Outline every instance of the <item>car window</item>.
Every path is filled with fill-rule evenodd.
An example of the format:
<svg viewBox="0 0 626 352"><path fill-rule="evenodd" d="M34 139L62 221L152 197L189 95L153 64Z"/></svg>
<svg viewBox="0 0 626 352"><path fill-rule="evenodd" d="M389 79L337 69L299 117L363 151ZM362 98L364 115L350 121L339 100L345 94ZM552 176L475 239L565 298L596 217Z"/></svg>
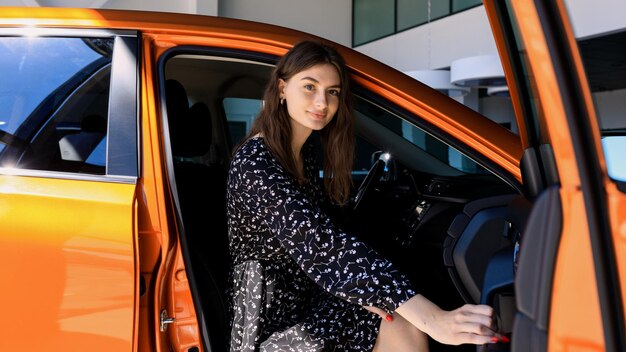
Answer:
<svg viewBox="0 0 626 352"><path fill-rule="evenodd" d="M0 37L0 125L0 166L51 171L75 172L104 175L106 162L105 156L113 39L100 38L26 37Z"/></svg>
<svg viewBox="0 0 626 352"><path fill-rule="evenodd" d="M380 145L380 141L385 139L378 135L368 138L363 126L375 124L370 130L377 130L381 128L397 137L401 137L412 144L414 152L423 155L419 157L414 156L407 158L419 170L442 176L481 175L492 175L492 173L472 159L453 147L403 119L366 99L357 97L355 101L355 109L357 124L361 126L361 133L357 133L355 148L355 159L352 172L355 181L363 178L367 173L377 157L376 153L388 147L384 145ZM236 146L249 130L254 119L262 107L262 100L232 97L223 98L223 107L226 115L232 146Z"/></svg>
<svg viewBox="0 0 626 352"><path fill-rule="evenodd" d="M223 98L223 106L227 119L228 128L230 135L232 145L238 144L246 135L250 129L254 120L262 107L262 99L255 99L231 97Z"/></svg>
<svg viewBox="0 0 626 352"><path fill-rule="evenodd" d="M372 140L387 141L390 146L396 144L393 137L400 137L413 145L414 160L421 159L423 163L415 169L435 174L453 176L465 174L491 174L486 169L454 148L391 112L381 106L361 97L357 97L354 107L357 121L357 131L361 130L363 135L376 135ZM379 145L380 148L385 149L385 145Z"/></svg>
<svg viewBox="0 0 626 352"><path fill-rule="evenodd" d="M458 176L464 174L491 174L485 168L445 143L406 121L365 99L357 97L355 107L356 128L357 132L355 156L355 162L353 168L353 176L357 179L367 174L376 157L376 152L385 150L395 144L394 140L399 136L413 145L413 152L428 155L420 159L424 161L418 169L436 174L450 176ZM223 104L233 145L237 145L242 138L246 135L262 106L262 99L228 98L223 99ZM389 141L388 145L383 145L380 141Z"/></svg>
<svg viewBox="0 0 626 352"><path fill-rule="evenodd" d="M624 152L626 149L626 133L622 131L623 135L611 136L606 136L602 138L602 143L607 163L608 173L611 178L621 181L626 182L626 160L624 160Z"/></svg>

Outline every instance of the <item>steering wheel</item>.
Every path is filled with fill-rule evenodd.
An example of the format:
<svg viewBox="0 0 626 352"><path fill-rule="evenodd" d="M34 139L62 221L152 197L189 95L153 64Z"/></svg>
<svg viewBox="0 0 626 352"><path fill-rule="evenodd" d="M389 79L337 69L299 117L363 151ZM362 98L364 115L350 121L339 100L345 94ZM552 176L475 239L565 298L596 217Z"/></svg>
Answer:
<svg viewBox="0 0 626 352"><path fill-rule="evenodd" d="M368 173L363 181L360 185L356 195L354 199L354 212L357 212L364 207L371 195L377 184L379 184L380 180L385 168L385 162L379 158L372 166L368 172Z"/></svg>

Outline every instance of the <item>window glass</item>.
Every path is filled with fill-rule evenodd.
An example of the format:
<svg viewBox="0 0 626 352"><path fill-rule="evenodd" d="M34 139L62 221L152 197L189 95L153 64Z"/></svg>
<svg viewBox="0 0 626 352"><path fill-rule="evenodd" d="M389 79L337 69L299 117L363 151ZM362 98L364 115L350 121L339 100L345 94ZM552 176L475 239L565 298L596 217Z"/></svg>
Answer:
<svg viewBox="0 0 626 352"><path fill-rule="evenodd" d="M457 150L417 127L403 120L396 115L389 112L378 106L363 99L356 99L355 111L374 121L376 125L372 125L363 128L370 130L366 133L375 133L379 134L377 140L382 141L386 140L391 145L398 144L393 141L393 137L385 136L385 132L381 132L381 129L385 129L402 138L410 142L420 150L415 150L416 153L425 153L441 162L441 174L454 174L449 170L452 169L467 174L490 174L490 172ZM425 159L415 154L416 159L426 160Z"/></svg>
<svg viewBox="0 0 626 352"><path fill-rule="evenodd" d="M532 70L527 51L518 25L517 18L513 15L512 0L507 0L502 5L502 27L507 37L505 41L511 54L510 61L515 77L512 81L516 85L521 111L518 119L522 120L525 128L528 148L525 152L526 157L521 160L521 165L525 180L534 179L538 182L526 182L526 190L532 195L536 195L544 189L559 182L558 169L553 155L551 142L546 124L548 117L542 107L538 87L541 82ZM536 155L536 159L529 157Z"/></svg>
<svg viewBox="0 0 626 352"><path fill-rule="evenodd" d="M619 136L606 136L602 138L602 143L607 163L608 173L610 177L623 182L626 182L626 161L624 157L624 151L626 151L626 134Z"/></svg>
<svg viewBox="0 0 626 352"><path fill-rule="evenodd" d="M105 174L105 157L111 60L114 39L21 37L1 37L0 42L0 127L2 134L0 138L0 165L4 167L57 171Z"/></svg>
<svg viewBox="0 0 626 352"><path fill-rule="evenodd" d="M399 31L407 29L445 16L449 14L450 10L450 3L446 1L416 0L397 0L397 30Z"/></svg>
<svg viewBox="0 0 626 352"><path fill-rule="evenodd" d="M457 12L465 10L482 4L482 0L452 0L452 12Z"/></svg>
<svg viewBox="0 0 626 352"><path fill-rule="evenodd" d="M391 34L395 32L395 0L354 0L353 5L353 39L354 45L359 45Z"/></svg>
<svg viewBox="0 0 626 352"><path fill-rule="evenodd" d="M254 120L262 108L262 100L258 99L234 98L225 98L223 101L223 106L226 116L232 145L237 145L246 135L250 129Z"/></svg>

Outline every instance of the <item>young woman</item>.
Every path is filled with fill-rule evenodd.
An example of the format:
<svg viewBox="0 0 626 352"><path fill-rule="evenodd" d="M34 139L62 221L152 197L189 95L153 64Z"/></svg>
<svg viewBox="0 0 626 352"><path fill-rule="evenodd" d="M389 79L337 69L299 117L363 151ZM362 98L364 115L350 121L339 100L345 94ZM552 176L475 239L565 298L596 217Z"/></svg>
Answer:
<svg viewBox="0 0 626 352"><path fill-rule="evenodd" d="M443 343L454 344L468 343L483 344L498 338L492 330L492 309L487 306L466 305L454 311L444 311L411 288L408 280L368 246L334 226L321 208L326 196L336 203L344 205L349 195L354 144L348 73L342 58L333 48L314 42L306 41L298 44L282 57L272 75L264 97L264 106L250 133L237 150L231 163L228 181L228 216L230 248L234 263L233 273L231 351L428 351L427 335ZM324 153L324 187L317 183L313 150L307 140L313 131L319 131Z"/></svg>

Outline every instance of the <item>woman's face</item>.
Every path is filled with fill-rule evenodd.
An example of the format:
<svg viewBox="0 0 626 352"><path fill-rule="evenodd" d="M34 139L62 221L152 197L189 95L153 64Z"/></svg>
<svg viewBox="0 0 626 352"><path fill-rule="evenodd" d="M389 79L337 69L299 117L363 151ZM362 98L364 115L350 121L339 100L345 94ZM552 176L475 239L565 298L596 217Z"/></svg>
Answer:
<svg viewBox="0 0 626 352"><path fill-rule="evenodd" d="M304 135L308 136L313 130L320 130L326 126L333 118L339 106L340 88L340 77L335 67L329 64L319 64L298 73L294 75L286 81L280 79L279 84L281 95L284 100L291 118L292 130L295 135Z"/></svg>

